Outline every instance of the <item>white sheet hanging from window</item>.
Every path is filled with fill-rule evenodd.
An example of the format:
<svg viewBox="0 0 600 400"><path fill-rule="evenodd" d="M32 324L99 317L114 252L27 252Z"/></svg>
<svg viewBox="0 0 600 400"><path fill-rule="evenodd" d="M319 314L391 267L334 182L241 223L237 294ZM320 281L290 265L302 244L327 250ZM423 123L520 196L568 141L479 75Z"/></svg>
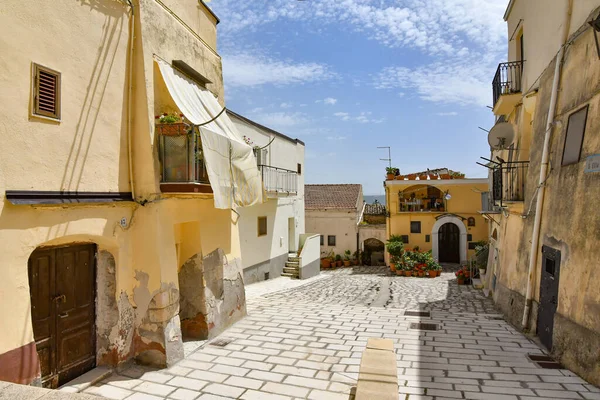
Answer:
<svg viewBox="0 0 600 400"><path fill-rule="evenodd" d="M204 158L210 182L214 195L214 203L216 208L225 209L233 208L233 204L243 207L263 203L262 179L258 170L252 148L244 142L226 113L224 112L214 121L199 128L200 129ZM212 93L198 85L167 63L161 60L156 60L169 92L178 108L189 121L196 125L204 123L212 119L222 111L222 107Z"/></svg>

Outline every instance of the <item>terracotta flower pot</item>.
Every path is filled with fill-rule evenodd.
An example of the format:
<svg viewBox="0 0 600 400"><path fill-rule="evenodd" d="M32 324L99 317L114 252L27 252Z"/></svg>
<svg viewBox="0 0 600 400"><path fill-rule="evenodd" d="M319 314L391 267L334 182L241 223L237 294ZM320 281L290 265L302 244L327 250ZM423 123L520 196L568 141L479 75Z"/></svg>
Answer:
<svg viewBox="0 0 600 400"><path fill-rule="evenodd" d="M440 174L440 179L451 179L451 178L450 174Z"/></svg>
<svg viewBox="0 0 600 400"><path fill-rule="evenodd" d="M390 271L393 272L395 271L395 264L391 263L390 264Z"/></svg>
<svg viewBox="0 0 600 400"><path fill-rule="evenodd" d="M345 267L349 267L351 266L351 262L348 260L346 260L343 262L344 266Z"/></svg>
<svg viewBox="0 0 600 400"><path fill-rule="evenodd" d="M404 271L404 276L407 277L411 277L412 274L411 271Z"/></svg>
<svg viewBox="0 0 600 400"><path fill-rule="evenodd" d="M323 259L322 258L321 263L322 268L330 268L331 266L331 260L327 259Z"/></svg>
<svg viewBox="0 0 600 400"><path fill-rule="evenodd" d="M416 178L416 174L411 174L407 176L408 180L415 180Z"/></svg>
<svg viewBox="0 0 600 400"><path fill-rule="evenodd" d="M337 261L336 263L338 268L341 267L342 267L343 263L342 261Z"/></svg>
<svg viewBox="0 0 600 400"><path fill-rule="evenodd" d="M419 178L419 180L427 180L428 175L420 175Z"/></svg>
<svg viewBox="0 0 600 400"><path fill-rule="evenodd" d="M405 177L403 175L399 175L395 177L395 180L404 180Z"/></svg>
<svg viewBox="0 0 600 400"><path fill-rule="evenodd" d="M464 285L465 281L464 278L458 278L457 280L457 284L460 285Z"/></svg>
<svg viewBox="0 0 600 400"><path fill-rule="evenodd" d="M428 271L428 277L431 278L435 278L436 276L436 272L432 270Z"/></svg>
<svg viewBox="0 0 600 400"><path fill-rule="evenodd" d="M419 277L423 277L424 276L424 272L422 271L420 271L417 273Z"/></svg>
<svg viewBox="0 0 600 400"><path fill-rule="evenodd" d="M403 271L399 270L396 270L395 272L397 276L399 276L403 275Z"/></svg>
<svg viewBox="0 0 600 400"><path fill-rule="evenodd" d="M395 176L394 174L387 174L386 176L387 180L394 180Z"/></svg>

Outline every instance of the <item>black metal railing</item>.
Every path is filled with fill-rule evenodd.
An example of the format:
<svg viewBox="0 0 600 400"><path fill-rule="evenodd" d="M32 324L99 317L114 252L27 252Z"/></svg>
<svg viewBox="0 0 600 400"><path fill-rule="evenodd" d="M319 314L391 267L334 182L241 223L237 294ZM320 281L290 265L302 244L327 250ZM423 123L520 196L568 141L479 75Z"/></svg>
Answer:
<svg viewBox="0 0 600 400"><path fill-rule="evenodd" d="M259 171L260 171L264 186L267 192L288 193L297 193L298 181L297 172L290 170L264 165L258 165Z"/></svg>
<svg viewBox="0 0 600 400"><path fill-rule="evenodd" d="M204 160L201 143L199 136L193 132L186 132L182 130L181 134L171 134L167 135L161 134L159 137L159 151L162 168L162 172L161 183L201 183L210 184Z"/></svg>
<svg viewBox="0 0 600 400"><path fill-rule="evenodd" d="M493 175L492 194L494 203L502 206L504 202L513 202L524 201L526 180L529 163L528 161L517 162L503 163L493 170Z"/></svg>
<svg viewBox="0 0 600 400"><path fill-rule="evenodd" d="M492 83L493 89L493 105L495 106L501 96L507 94L512 94L521 92L522 75L523 65L524 61L513 61L499 64Z"/></svg>

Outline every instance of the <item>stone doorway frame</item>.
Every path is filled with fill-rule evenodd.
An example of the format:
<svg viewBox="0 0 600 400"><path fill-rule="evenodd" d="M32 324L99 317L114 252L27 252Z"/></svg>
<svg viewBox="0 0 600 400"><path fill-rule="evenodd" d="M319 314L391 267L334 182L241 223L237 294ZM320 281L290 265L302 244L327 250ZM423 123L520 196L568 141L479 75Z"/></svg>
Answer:
<svg viewBox="0 0 600 400"><path fill-rule="evenodd" d="M460 264L466 264L468 260L467 257L467 230L462 220L455 216L447 215L437 220L433 227L431 232L432 240L432 255L435 260L439 260L439 231L442 226L447 223L452 223L459 227L460 234L460 240L459 244L460 256Z"/></svg>

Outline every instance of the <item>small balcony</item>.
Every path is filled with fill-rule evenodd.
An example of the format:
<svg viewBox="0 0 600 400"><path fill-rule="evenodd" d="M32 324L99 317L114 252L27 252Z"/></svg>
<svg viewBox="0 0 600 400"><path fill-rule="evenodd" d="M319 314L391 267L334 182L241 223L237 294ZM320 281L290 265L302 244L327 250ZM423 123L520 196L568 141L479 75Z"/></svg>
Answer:
<svg viewBox="0 0 600 400"><path fill-rule="evenodd" d="M445 210L444 192L434 186L423 184L418 184L409 187L398 193L398 199L399 203L398 212L444 212Z"/></svg>
<svg viewBox="0 0 600 400"><path fill-rule="evenodd" d="M491 192L482 192L481 195L481 204L482 202L480 213L483 214L496 214L500 213L500 208L494 204L493 197Z"/></svg>
<svg viewBox="0 0 600 400"><path fill-rule="evenodd" d="M298 175L296 171L289 170L265 165L258 165L259 171L260 172L265 189L270 196L289 195L295 195L298 191Z"/></svg>
<svg viewBox="0 0 600 400"><path fill-rule="evenodd" d="M518 104L521 99L522 85L522 74L524 61L514 61L499 64L492 83L493 89L493 113L496 115L505 115L510 113L514 107Z"/></svg>
<svg viewBox="0 0 600 400"><path fill-rule="evenodd" d="M176 123L172 124L158 124L156 128L159 135L159 152L161 164L161 180L160 187L162 193L212 193L212 191L204 161L200 137L184 123Z"/></svg>
<svg viewBox="0 0 600 400"><path fill-rule="evenodd" d="M525 195L525 186L529 164L529 161L524 161L520 162L511 162L502 164L493 170L493 174L492 195L494 204L501 207L509 203L523 202Z"/></svg>

